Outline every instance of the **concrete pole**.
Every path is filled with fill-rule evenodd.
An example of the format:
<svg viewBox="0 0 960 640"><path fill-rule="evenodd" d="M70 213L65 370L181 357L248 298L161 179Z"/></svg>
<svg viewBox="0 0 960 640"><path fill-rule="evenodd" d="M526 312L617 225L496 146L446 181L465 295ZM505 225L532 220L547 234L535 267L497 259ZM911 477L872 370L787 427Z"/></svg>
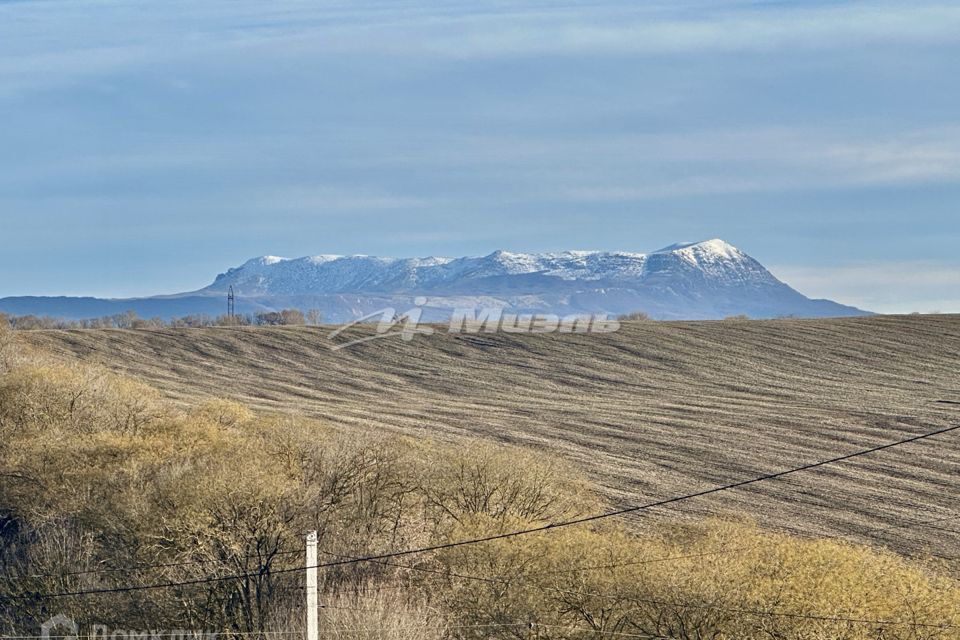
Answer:
<svg viewBox="0 0 960 640"><path fill-rule="evenodd" d="M317 566L318 562L317 544L318 538L316 531L310 531L306 537L306 610L307 614L306 627L306 640L319 640L318 574Z"/></svg>

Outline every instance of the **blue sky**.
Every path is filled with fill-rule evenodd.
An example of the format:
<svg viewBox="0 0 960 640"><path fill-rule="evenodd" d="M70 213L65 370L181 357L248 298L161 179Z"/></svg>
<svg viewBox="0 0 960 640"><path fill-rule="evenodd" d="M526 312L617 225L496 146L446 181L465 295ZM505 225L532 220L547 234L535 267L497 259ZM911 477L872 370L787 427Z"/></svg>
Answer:
<svg viewBox="0 0 960 640"><path fill-rule="evenodd" d="M251 256L320 254L457 255L565 249L652 250L677 241L721 237L745 250L803 292L881 311L960 311L960 84L955 80L960 52L960 5L955 3L787 1L499 2L164 0L0 0L0 296L35 294L143 295L196 289Z"/></svg>

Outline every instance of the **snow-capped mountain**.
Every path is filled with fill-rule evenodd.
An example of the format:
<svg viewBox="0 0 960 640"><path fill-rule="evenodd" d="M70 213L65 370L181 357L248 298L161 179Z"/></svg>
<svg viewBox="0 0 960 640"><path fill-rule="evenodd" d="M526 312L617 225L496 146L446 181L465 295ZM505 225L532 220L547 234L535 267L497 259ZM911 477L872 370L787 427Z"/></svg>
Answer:
<svg viewBox="0 0 960 640"><path fill-rule="evenodd" d="M858 315L866 312L826 300L811 300L777 279L755 259L720 239L692 243L680 243L649 253L574 251L551 253L512 253L500 250L482 257L388 258L358 255L352 256L321 255L291 259L269 256L254 258L217 276L212 284L195 292L135 300L99 301L92 299L0 299L0 309L17 313L15 300L48 301L41 312L76 317L104 314L101 303L132 309L143 315L173 316L188 313L221 313L225 294L232 287L237 297L237 311L289 308L319 309L327 322L343 322L386 307L403 310L426 297L425 319L445 319L454 308L500 307L520 313L628 313L640 310L657 319L710 319L742 314L761 318L784 316L812 317Z"/></svg>
<svg viewBox="0 0 960 640"><path fill-rule="evenodd" d="M676 244L651 254L616 252L573 251L554 253L512 253L500 250L483 257L448 258L442 257L416 258L395 258L324 255L291 259L269 256L255 258L218 276L204 291L224 291L230 285L241 295L251 296L332 293L351 293L433 291L460 288L468 282L480 287L486 279L535 275L566 282L619 282L625 284L636 284L657 273L673 268L697 271L721 282L774 282L775 278L753 259L721 239L702 242Z"/></svg>

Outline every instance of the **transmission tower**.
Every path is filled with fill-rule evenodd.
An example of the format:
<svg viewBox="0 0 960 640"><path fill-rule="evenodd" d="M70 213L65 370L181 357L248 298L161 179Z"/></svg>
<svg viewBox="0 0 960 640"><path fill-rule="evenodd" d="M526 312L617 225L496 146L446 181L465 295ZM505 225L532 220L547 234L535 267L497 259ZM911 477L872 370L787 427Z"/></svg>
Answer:
<svg viewBox="0 0 960 640"><path fill-rule="evenodd" d="M230 285L228 290L227 299L227 317L232 320L235 316L235 296L233 287Z"/></svg>

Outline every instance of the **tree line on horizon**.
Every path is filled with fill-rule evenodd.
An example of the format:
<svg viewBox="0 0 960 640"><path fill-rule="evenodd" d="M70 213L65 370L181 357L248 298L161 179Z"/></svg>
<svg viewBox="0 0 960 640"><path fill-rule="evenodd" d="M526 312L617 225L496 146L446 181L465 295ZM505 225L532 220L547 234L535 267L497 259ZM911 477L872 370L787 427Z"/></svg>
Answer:
<svg viewBox="0 0 960 640"><path fill-rule="evenodd" d="M294 307L277 311L261 311L253 313L214 316L206 314L192 314L166 319L160 317L144 318L132 310L117 314L85 319L69 319L52 316L24 315L14 315L0 312L0 326L16 330L120 329L148 329L258 326L320 326L323 322L322 312L317 309L310 309L305 312ZM643 311L617 315L617 320L627 322L643 322L656 320ZM751 320L746 314L726 317L725 320Z"/></svg>
<svg viewBox="0 0 960 640"><path fill-rule="evenodd" d="M214 316L206 314L193 314L167 319L159 317L143 318L132 310L117 314L85 319L70 319L51 316L25 315L13 315L0 312L0 326L15 330L119 329L150 329L249 326L316 326L322 323L322 313L316 309L310 309L305 312L298 309L289 308L276 311L261 311L250 313Z"/></svg>

